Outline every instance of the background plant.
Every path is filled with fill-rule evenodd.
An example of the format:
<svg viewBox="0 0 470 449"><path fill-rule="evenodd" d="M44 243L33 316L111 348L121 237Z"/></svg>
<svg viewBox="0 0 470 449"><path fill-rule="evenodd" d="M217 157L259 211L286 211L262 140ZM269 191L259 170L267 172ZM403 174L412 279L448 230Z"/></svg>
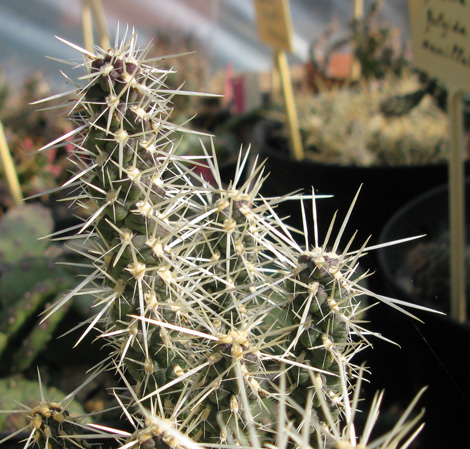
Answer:
<svg viewBox="0 0 470 449"><path fill-rule="evenodd" d="M54 226L51 210L38 203L32 203L10 208L0 220L1 239L0 246L0 391L9 391L0 398L0 409L10 409L16 406L15 400L27 406L34 406L40 396L37 381L37 364L41 364L43 378L55 386L46 395L57 400L66 396L60 390L70 391L75 388L75 373L83 367L76 360L74 366L68 366L72 358L70 354L71 347L63 348L57 340L68 324L87 319L90 315L91 296L81 295L46 320L41 320L40 315L66 292L78 285L83 271L80 265L82 256L70 251L62 242L51 242L50 238L43 238L52 233ZM104 375L89 388L82 388L79 396L84 406L73 405L72 410L83 410L83 406L90 408L96 407L101 395L93 391L100 384L105 385ZM0 432L12 432L13 426L26 421L19 411L10 416L0 414ZM75 341L68 338L69 345ZM89 361L85 368L90 368Z"/></svg>
<svg viewBox="0 0 470 449"><path fill-rule="evenodd" d="M405 269L413 279L413 285L407 288L407 292L414 297L419 298L424 302L432 305L438 309L443 311L449 314L449 279L450 273L448 261L450 256L449 241L449 232L443 232L439 235L435 235L434 239L418 243L411 247L407 255ZM467 244L465 251L466 272L470 267L470 249ZM467 278L466 287L467 294L470 291L470 282ZM400 285L406 285L403 281Z"/></svg>
<svg viewBox="0 0 470 449"><path fill-rule="evenodd" d="M33 157L31 155L40 147L70 130L69 124L63 117L57 116L56 111L45 110L41 111L29 104L52 93L47 83L39 73L35 73L25 82L20 91L12 91L6 83L2 87L0 117L4 126L8 145L10 149L23 196L26 198L34 196L56 188L68 180L68 172L74 166L68 159L70 147L64 146ZM42 195L38 200L48 207L54 206L56 219L65 217L67 212L61 211L56 201L60 196L58 192L52 195ZM0 202L2 206L2 212L13 206L6 184L3 181L0 185Z"/></svg>
<svg viewBox="0 0 470 449"><path fill-rule="evenodd" d="M391 75L400 76L410 70L410 61L407 46L400 37L400 30L387 23L382 23L379 16L382 0L373 0L363 17L358 19L354 18L346 26L333 22L318 39L313 42L311 47L310 58L315 74L313 81L315 85L315 78L320 75L327 76L329 62L332 55L337 52L351 52L359 63L361 67L361 78L368 80L377 80Z"/></svg>
<svg viewBox="0 0 470 449"><path fill-rule="evenodd" d="M234 179L226 186L220 177L214 148L204 150L205 156L199 160L177 154L178 142L189 130L171 122L173 96L189 93L165 87L169 70L152 65L158 58L148 59L148 49L138 49L136 36L126 33L111 51L97 48L95 54L68 43L84 55L85 75L72 93L74 100L69 116L76 129L42 148L40 152L73 139L75 174L64 186L77 189L70 201L89 213L74 238L75 251L88 257L90 270L79 286L51 306L44 318L49 319L78 294L90 293L95 297L96 315L84 322L82 338L95 329L112 354L93 371L113 370L121 382L113 394L134 431L128 432L85 424L81 433L76 431L77 421L64 412L61 404L31 409L32 423L31 440L42 446L74 447L84 431L108 432L122 442L122 447L198 447L198 443L219 447L263 447L267 445L313 447L368 444L374 417L362 438L356 438L354 422L358 398L353 379L362 377L362 370L354 364L353 356L368 344L369 333L359 321L364 305L360 298L368 294L402 311L402 302L373 294L360 285L363 275L357 275L358 262L366 250L366 243L353 251L354 237L343 244L342 239L352 207L333 239L334 220L323 244L316 232L311 241L307 233L301 246L292 235L294 231L275 214L276 203L297 197L267 199L257 194L264 178L262 164L247 169L249 153L241 154ZM409 436L417 421L406 422L409 411L390 433L371 447L395 447ZM197 174L198 164L210 168L211 179Z"/></svg>
<svg viewBox="0 0 470 449"><path fill-rule="evenodd" d="M436 104L432 96L426 93L415 75L404 75L400 77L389 76L379 81L360 82L357 86L348 88L336 88L324 91L315 96L300 98L298 102L300 125L303 132L305 147L309 157L316 160L345 164L368 166L379 165L400 165L438 163L447 160L448 148L448 120L446 114ZM412 102L416 103L403 114L388 113L385 107L389 107L392 102L398 107L398 98L403 103ZM415 100L409 97L421 96Z"/></svg>

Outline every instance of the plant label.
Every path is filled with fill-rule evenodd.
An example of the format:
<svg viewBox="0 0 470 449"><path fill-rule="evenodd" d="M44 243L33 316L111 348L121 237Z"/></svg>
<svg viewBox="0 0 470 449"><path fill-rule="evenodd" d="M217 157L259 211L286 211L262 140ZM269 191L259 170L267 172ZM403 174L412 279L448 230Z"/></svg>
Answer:
<svg viewBox="0 0 470 449"><path fill-rule="evenodd" d="M259 37L261 41L277 50L292 51L292 28L288 0L255 0L256 13Z"/></svg>
<svg viewBox="0 0 470 449"><path fill-rule="evenodd" d="M413 61L415 66L432 76L440 79L446 84L449 90L470 90L470 0L409 0L409 14L412 37Z"/></svg>
<svg viewBox="0 0 470 449"><path fill-rule="evenodd" d="M450 252L451 316L462 322L466 320L465 261L465 204L463 151L462 92L470 90L470 0L409 0L409 14L412 37L413 59L415 67L442 81L446 85L448 92L448 107L450 130L449 178Z"/></svg>

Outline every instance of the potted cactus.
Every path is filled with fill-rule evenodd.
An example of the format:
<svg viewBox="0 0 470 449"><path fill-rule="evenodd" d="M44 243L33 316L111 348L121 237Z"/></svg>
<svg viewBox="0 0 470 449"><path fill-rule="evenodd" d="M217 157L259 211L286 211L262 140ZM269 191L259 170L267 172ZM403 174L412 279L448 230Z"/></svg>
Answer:
<svg viewBox="0 0 470 449"><path fill-rule="evenodd" d="M345 209L353 191L362 185L362 199L350 224L353 229L359 229L365 238L372 234L372 242L377 243L378 235L388 219L410 198L447 181L448 123L446 112L446 93L438 83L415 72L397 32L380 23L378 17L380 2L374 0L363 19L352 21L344 39L336 39L340 31L319 40L312 50L312 64L315 68L314 93L299 92L296 102L305 156L302 161L295 161L290 156L286 135L285 118L274 105L260 125L261 139L256 143L261 153L269 157L268 169L272 174L264 186L263 194L270 196L314 185L319 194L334 194L338 202L320 202L321 213L330 216L339 208ZM327 78L328 56L342 46L348 46L363 68L361 78L332 83ZM279 208L283 214L293 216L301 224L301 215L287 203ZM372 203L375 214L366 213Z"/></svg>
<svg viewBox="0 0 470 449"><path fill-rule="evenodd" d="M266 199L258 193L264 178L263 164L247 168L249 152L240 154L236 175L227 186L221 181L214 147L206 149L200 161L177 154L178 141L191 131L171 122L173 96L189 93L165 87L169 70L153 65L159 58L146 59L147 49L138 49L136 35L126 32L113 49L89 51L68 43L84 55L82 83L74 94L69 116L76 129L39 151L73 139L76 172L68 183L78 189L70 199L89 214L75 230L74 248L88 259L89 272L79 286L50 306L43 318L50 319L82 292L94 295L95 315L83 322L82 338L94 331L111 354L95 366L91 377L108 370L118 379L112 393L127 425L124 430L90 422L65 410L69 398L57 402L43 396L36 406L23 407L30 420L25 447L84 448L88 437L109 437L122 448L274 447L278 448L375 447L385 448L407 447L420 431L421 413L411 414L416 398L386 434L375 439L372 432L377 420L382 394L376 396L360 437L355 426L364 368L356 364L354 355L369 344L370 334L362 323L368 295L410 315L404 302L375 294L364 287L357 266L368 248L364 244L353 250L354 241L342 239L355 199L335 238L332 225L323 242L316 231L310 236L306 228L302 243L298 243L291 226L277 215L275 208L284 198ZM197 173L200 164L211 172L210 179ZM314 195L312 203L313 221L317 220Z"/></svg>

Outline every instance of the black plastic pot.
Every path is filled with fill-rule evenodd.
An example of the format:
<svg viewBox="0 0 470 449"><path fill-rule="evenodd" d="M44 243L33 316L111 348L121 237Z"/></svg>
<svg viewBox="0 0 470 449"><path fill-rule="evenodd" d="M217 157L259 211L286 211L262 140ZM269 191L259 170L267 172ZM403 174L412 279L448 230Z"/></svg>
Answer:
<svg viewBox="0 0 470 449"><path fill-rule="evenodd" d="M334 212L339 211L338 220L346 214L357 191L361 186L360 194L347 228L350 235L358 230L358 241L362 242L371 235L371 243L376 243L381 231L394 212L406 204L407 200L448 181L448 168L446 164L412 166L374 167L347 166L319 163L307 160L295 161L285 154L267 149L259 155L262 160L267 158L266 169L269 175L261 191L264 196L280 196L300 189L307 193L311 192L313 186L317 195L333 195L333 198L318 199L317 205L320 235L325 235ZM299 228L302 224L301 211L297 202L292 201L278 205L278 213L282 216L290 216L291 223ZM311 206L306 202L309 223L311 220ZM468 164L465 169L470 172Z"/></svg>
<svg viewBox="0 0 470 449"><path fill-rule="evenodd" d="M428 390L424 397L423 404L426 408L426 426L420 439L421 447L430 448L455 447L464 447L466 443L465 429L470 415L470 386L466 364L470 357L470 324L462 324L445 315L423 312L415 312L425 323L392 314L387 318L389 325L386 335L399 343L402 348L402 368L414 389L428 384ZM420 234L426 234L421 244L439 238L449 230L448 209L448 185L443 185L415 198L399 210L388 222L380 236L379 241L384 242ZM428 294L426 298L413 293L409 255L420 242L418 241L384 248L378 252L379 271L384 281L384 293L401 299L447 311L448 295L436 294ZM466 180L467 232L470 227L470 181ZM395 369L395 377L400 378L400 369Z"/></svg>

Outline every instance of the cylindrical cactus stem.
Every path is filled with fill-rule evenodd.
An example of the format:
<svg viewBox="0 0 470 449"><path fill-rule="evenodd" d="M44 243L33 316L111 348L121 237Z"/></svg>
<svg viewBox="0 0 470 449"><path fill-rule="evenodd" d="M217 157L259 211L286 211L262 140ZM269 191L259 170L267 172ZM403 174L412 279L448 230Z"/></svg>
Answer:
<svg viewBox="0 0 470 449"><path fill-rule="evenodd" d="M310 399L312 416L322 415L327 400L330 417L341 417L348 392L353 333L359 330L352 325L358 301L347 258L317 247L311 250L299 246L275 211L275 202L258 195L263 179L262 165L252 169L240 183L248 156L240 158L234 183L222 185L213 150L205 162L211 168L214 185L194 173L194 160L176 154L179 127L171 123L172 98L177 92L165 89L165 79L169 72L155 67L145 60L146 52L138 50L135 35L115 49L93 53L84 50L88 72L86 86L79 91L71 114L77 125L75 144L78 170L73 179L82 189L72 200L78 202L91 212L77 235L84 238L83 252L88 252L96 269L87 279L96 298L97 314L88 328L98 327L105 342L113 349L113 365L130 388L132 399L125 405L127 417L147 406L155 419L145 423L129 438L128 447L189 447L190 443L173 432L176 422L183 435L201 442L262 447L274 445L283 432L275 426L279 415L300 428L305 421L295 400L302 400L315 375L322 394ZM313 432L321 432L321 425L308 427ZM316 434L311 441L324 438ZM280 376L284 387L280 393Z"/></svg>
<svg viewBox="0 0 470 449"><path fill-rule="evenodd" d="M341 379L348 375L350 369L349 362L349 354L353 345L352 336L351 321L355 315L358 303L357 293L348 278L349 268L339 255L326 251L321 248L316 248L310 251L303 252L298 259L298 267L294 270L294 274L290 281L290 290L294 292L295 297L291 304L293 318L292 322L298 324L297 332L290 344L289 349L306 364L323 371L321 385L330 401L331 412L336 415L342 408L342 395L344 391ZM309 377L300 373L298 383L301 388L310 382Z"/></svg>

